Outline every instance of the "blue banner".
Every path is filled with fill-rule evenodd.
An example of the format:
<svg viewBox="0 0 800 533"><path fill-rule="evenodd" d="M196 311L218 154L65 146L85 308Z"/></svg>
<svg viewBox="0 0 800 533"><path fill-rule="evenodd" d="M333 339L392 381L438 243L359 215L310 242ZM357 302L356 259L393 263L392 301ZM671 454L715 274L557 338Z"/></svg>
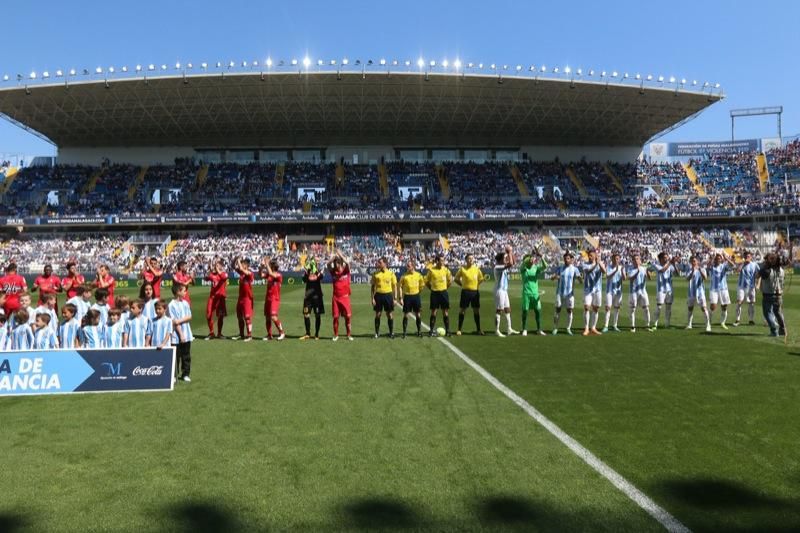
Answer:
<svg viewBox="0 0 800 533"><path fill-rule="evenodd" d="M58 394L93 392L149 391L167 391L173 389L175 349L171 347L163 350L154 348L134 349L72 349L8 352L0 353L0 396Z"/></svg>
<svg viewBox="0 0 800 533"><path fill-rule="evenodd" d="M758 150L760 143L758 139L747 139L749 140L734 141L700 142L669 143L667 155L671 157L687 157L734 154L742 152L754 152Z"/></svg>

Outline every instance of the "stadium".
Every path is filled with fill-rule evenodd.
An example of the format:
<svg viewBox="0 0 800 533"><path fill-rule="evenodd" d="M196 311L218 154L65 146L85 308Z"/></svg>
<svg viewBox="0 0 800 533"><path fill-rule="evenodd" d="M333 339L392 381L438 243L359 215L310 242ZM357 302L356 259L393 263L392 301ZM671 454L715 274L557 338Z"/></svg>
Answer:
<svg viewBox="0 0 800 533"><path fill-rule="evenodd" d="M677 142L675 135L727 104L727 90L714 80L548 64L479 62L464 55L334 56L271 54L251 60L120 64L11 71L0 80L0 118L52 149L53 155L14 155L0 130L0 307L0 406L7 440L0 531L477 531L670 530L792 531L800 528L796 409L798 295L792 286L800 210L800 138L781 134L781 107L732 110L730 118L778 115L778 135L709 142Z"/></svg>

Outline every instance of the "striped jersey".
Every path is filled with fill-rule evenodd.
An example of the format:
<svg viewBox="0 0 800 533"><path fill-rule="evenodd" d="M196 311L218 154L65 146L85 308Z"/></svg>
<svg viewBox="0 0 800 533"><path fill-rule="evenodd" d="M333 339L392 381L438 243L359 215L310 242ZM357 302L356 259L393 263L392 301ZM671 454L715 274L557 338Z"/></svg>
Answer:
<svg viewBox="0 0 800 533"><path fill-rule="evenodd" d="M497 265L494 267L495 283L495 292L500 291L507 291L509 283L509 271L510 267L503 265Z"/></svg>
<svg viewBox="0 0 800 533"><path fill-rule="evenodd" d="M151 346L157 347L163 345L164 341L172 336L173 332L173 328L172 319L165 315L161 318L152 323L152 337ZM170 345L168 341L166 345Z"/></svg>
<svg viewBox="0 0 800 533"><path fill-rule="evenodd" d="M156 318L155 307L156 299L149 299L145 304L143 308L142 314L153 322Z"/></svg>
<svg viewBox="0 0 800 533"><path fill-rule="evenodd" d="M64 322L58 327L58 335L61 348L75 348L75 340L81 341L79 333L81 328L79 321L75 318L72 319Z"/></svg>
<svg viewBox="0 0 800 533"><path fill-rule="evenodd" d="M110 309L109 304L100 304L96 303L91 306L91 310L97 310L100 314L100 325L108 325L108 316Z"/></svg>
<svg viewBox="0 0 800 533"><path fill-rule="evenodd" d="M578 277L580 273L578 269L573 265L563 265L559 270L556 290L557 294L563 297L568 297L573 296L574 292L573 286L576 277Z"/></svg>
<svg viewBox="0 0 800 533"><path fill-rule="evenodd" d="M150 319L142 314L137 317L131 318L125 323L125 329L124 331L127 335L127 346L130 347L142 348L147 346L147 336L152 336L152 323Z"/></svg>
<svg viewBox="0 0 800 533"><path fill-rule="evenodd" d="M106 348L123 348L123 335L125 328L125 323L121 319L112 325L108 325L105 329L105 338L104 340Z"/></svg>
<svg viewBox="0 0 800 533"><path fill-rule="evenodd" d="M688 297L695 299L704 299L705 293L703 277L701 273L705 273L704 267L700 267L696 270L691 270L687 277L689 281L688 288Z"/></svg>
<svg viewBox="0 0 800 533"><path fill-rule="evenodd" d="M34 349L41 350L54 349L58 347L58 341L56 336L52 329L48 326L37 330L34 333Z"/></svg>
<svg viewBox="0 0 800 533"><path fill-rule="evenodd" d="M3 327L0 327L0 351L6 351L11 349L10 342L11 344L11 339L9 331L4 325Z"/></svg>
<svg viewBox="0 0 800 533"><path fill-rule="evenodd" d="M103 348L105 344L105 326L101 325L96 326L92 325L88 325L81 328L81 343L84 348Z"/></svg>
<svg viewBox="0 0 800 533"><path fill-rule="evenodd" d="M742 265L741 269L739 273L738 286L739 289L750 289L755 288L756 282L756 276L759 270L758 265L752 261Z"/></svg>
<svg viewBox="0 0 800 533"><path fill-rule="evenodd" d="M711 286L710 290L716 292L728 291L727 282L727 276L730 266L728 263L721 263L720 265L712 266L711 269Z"/></svg>
<svg viewBox="0 0 800 533"><path fill-rule="evenodd" d="M30 325L26 324L17 325L11 332L11 350L29 350L34 348L34 335Z"/></svg>
<svg viewBox="0 0 800 533"><path fill-rule="evenodd" d="M187 317L191 318L192 314L188 301L173 299L168 306L168 314L170 318L179 320ZM179 329L183 337L183 342L190 342L194 340L192 333L190 321L179 325L172 334L172 344L179 344L181 341L177 329Z"/></svg>
<svg viewBox="0 0 800 533"><path fill-rule="evenodd" d="M606 293L616 295L622 293L623 271L622 265L615 267L610 267L607 269L606 280Z"/></svg>
<svg viewBox="0 0 800 533"><path fill-rule="evenodd" d="M584 294L602 293L602 271L597 263L587 263L582 264L584 287Z"/></svg>
<svg viewBox="0 0 800 533"><path fill-rule="evenodd" d="M665 266L662 266L658 264L651 265L652 269L656 272L657 292L664 293L673 293L673 275L677 272L675 266L670 263Z"/></svg>
<svg viewBox="0 0 800 533"><path fill-rule="evenodd" d="M626 274L630 282L629 288L631 294L636 294L646 292L647 268L643 265L638 267L631 267Z"/></svg>
<svg viewBox="0 0 800 533"><path fill-rule="evenodd" d="M75 305L77 310L75 316L79 324L90 308L90 304L81 297L76 296L69 299L66 303Z"/></svg>
<svg viewBox="0 0 800 533"><path fill-rule="evenodd" d="M58 330L58 317L55 309L49 309L46 305L41 305L35 309L35 314L46 314L50 316L50 321L48 326L57 336Z"/></svg>

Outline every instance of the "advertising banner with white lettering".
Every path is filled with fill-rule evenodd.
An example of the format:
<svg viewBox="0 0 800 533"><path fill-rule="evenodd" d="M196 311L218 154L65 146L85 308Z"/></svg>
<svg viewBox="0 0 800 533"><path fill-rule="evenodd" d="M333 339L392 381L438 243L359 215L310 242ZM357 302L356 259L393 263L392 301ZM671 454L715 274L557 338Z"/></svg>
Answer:
<svg viewBox="0 0 800 533"><path fill-rule="evenodd" d="M165 349L149 348L137 349L69 349L9 352L0 353L0 396L58 394L100 392L166 391L173 390L175 348Z"/></svg>
<svg viewBox="0 0 800 533"><path fill-rule="evenodd" d="M716 155L723 155L757 151L760 143L758 139L746 139L748 140L732 141L702 142L694 142L668 143L668 156L673 157L698 157Z"/></svg>

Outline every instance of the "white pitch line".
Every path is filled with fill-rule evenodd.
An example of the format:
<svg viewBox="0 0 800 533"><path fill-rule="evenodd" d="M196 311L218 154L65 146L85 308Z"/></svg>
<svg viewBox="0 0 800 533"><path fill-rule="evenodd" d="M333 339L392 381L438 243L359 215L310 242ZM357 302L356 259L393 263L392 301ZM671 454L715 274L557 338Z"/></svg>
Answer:
<svg viewBox="0 0 800 533"><path fill-rule="evenodd" d="M690 529L664 509L612 468L605 463L516 393L501 382L445 338L437 337L437 339L498 390L517 405L589 466L609 481L619 490L662 525L668 531L675 533L691 533ZM421 323L426 330L431 329L425 322Z"/></svg>

